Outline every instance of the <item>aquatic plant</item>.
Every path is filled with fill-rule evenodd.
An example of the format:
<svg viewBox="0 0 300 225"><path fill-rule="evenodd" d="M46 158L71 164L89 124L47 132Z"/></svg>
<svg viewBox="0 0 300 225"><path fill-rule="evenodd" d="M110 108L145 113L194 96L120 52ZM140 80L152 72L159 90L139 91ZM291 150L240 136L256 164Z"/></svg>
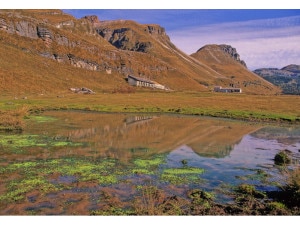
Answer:
<svg viewBox="0 0 300 225"><path fill-rule="evenodd" d="M183 168L168 168L164 169L160 177L161 180L167 182L174 184L194 183L198 183L202 181L201 180L199 176L201 174L204 172L204 169L198 168L189 167L185 167Z"/></svg>
<svg viewBox="0 0 300 225"><path fill-rule="evenodd" d="M8 191L2 195L0 195L0 201L7 202L12 202L21 200L25 198L25 194L29 192L34 190L38 190L42 193L47 193L53 191L57 191L60 189L55 186L47 181L44 177L38 176L34 177L30 176L32 177L27 177L23 179L19 180L14 180L8 183L7 188Z"/></svg>
<svg viewBox="0 0 300 225"><path fill-rule="evenodd" d="M133 164L134 163L137 167L147 168L152 167L158 167L160 165L165 163L165 159L163 155L160 155L153 158L149 159L138 159L134 160Z"/></svg>
<svg viewBox="0 0 300 225"><path fill-rule="evenodd" d="M33 146L42 147L52 147L71 146L80 146L83 144L81 143L77 143L70 141L65 138L61 140L57 140L54 138L45 135L25 134L7 134L5 135L0 135L0 145L9 149L18 149L22 148L24 151L24 148Z"/></svg>
<svg viewBox="0 0 300 225"><path fill-rule="evenodd" d="M274 158L275 164L280 165L282 165L287 164L291 162L291 158L290 157L287 153L287 151L280 151L280 152L276 154Z"/></svg>

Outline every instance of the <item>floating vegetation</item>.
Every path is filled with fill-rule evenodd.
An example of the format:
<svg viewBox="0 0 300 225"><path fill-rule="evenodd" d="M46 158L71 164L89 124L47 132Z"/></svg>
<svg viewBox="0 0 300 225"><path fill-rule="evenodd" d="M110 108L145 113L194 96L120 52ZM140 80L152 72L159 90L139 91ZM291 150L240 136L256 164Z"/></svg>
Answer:
<svg viewBox="0 0 300 225"><path fill-rule="evenodd" d="M270 175L265 171L261 169L243 169L246 170L255 171L255 173L254 174L250 174L242 176L236 176L237 179L244 180L255 180L263 182L261 183L266 183L268 182L268 178L270 178Z"/></svg>
<svg viewBox="0 0 300 225"><path fill-rule="evenodd" d="M195 183L199 183L201 180L199 176L201 174L203 174L204 170L205 169L189 167L185 167L183 168L169 168L165 169L161 175L161 180L169 182L173 184Z"/></svg>
<svg viewBox="0 0 300 225"><path fill-rule="evenodd" d="M43 135L20 134L13 134L11 135L0 135L0 145L7 148L12 149L16 149L29 147L33 146L40 147L52 147L71 146L80 146L83 144L81 143L76 143L69 141L67 137L63 138L55 138Z"/></svg>
<svg viewBox="0 0 300 225"><path fill-rule="evenodd" d="M78 182L82 182L95 181L102 185L106 185L116 183L118 179L116 174L110 172L115 168L116 162L112 160L92 161L85 159L66 158L64 159L56 159L33 161L35 162L29 161L13 163L6 166L2 166L0 170L0 176L6 176L17 173L21 175L20 179L6 181L6 192L0 195L0 201L8 202L21 200L25 198L26 193L34 190L38 190L43 193L48 193L65 189L70 189L70 186L65 186L64 182L55 181L54 183L52 178L51 180L51 175L56 174L61 177L64 176L74 176L77 183Z"/></svg>
<svg viewBox="0 0 300 225"><path fill-rule="evenodd" d="M54 185L50 183L42 176L31 176L20 180L14 180L10 182L7 186L7 192L2 195L0 195L0 201L11 202L22 200L25 198L26 193L27 193L34 190L38 190L43 193L48 193L52 191L57 191L60 189Z"/></svg>
<svg viewBox="0 0 300 225"><path fill-rule="evenodd" d="M154 167L158 167L160 165L165 163L165 159L164 157L160 155L161 156L154 157L156 158L148 159L138 159L134 160L134 164L139 167L145 168Z"/></svg>

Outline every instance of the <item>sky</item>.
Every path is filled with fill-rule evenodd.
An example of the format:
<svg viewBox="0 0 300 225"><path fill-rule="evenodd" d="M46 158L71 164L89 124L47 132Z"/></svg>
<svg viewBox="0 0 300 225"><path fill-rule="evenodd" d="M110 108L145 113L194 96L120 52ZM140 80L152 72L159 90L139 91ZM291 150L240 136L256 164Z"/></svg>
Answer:
<svg viewBox="0 0 300 225"><path fill-rule="evenodd" d="M300 65L300 1L288 0L281 1L271 0L272 4L261 3L257 4L248 4L242 1L230 0L211 0L200 3L194 0L185 0L178 3L174 3L168 0L157 0L145 1L131 0L123 1L119 0L109 1L92 1L87 0L74 4L74 1L58 1L60 4L53 5L52 0L51 5L39 5L35 1L33 4L34 7L30 7L30 0L27 0L25 4L21 0L20 4L12 4L14 9L15 5L21 8L57 8L61 9L77 18L80 18L86 15L97 15L100 21L107 20L126 19L133 20L142 24L158 24L166 29L166 33L177 47L188 54L192 54L205 45L210 44L227 44L237 49L241 59L245 61L249 69L253 70L259 68L269 67L276 68L281 68L290 64L296 64Z"/></svg>
<svg viewBox="0 0 300 225"><path fill-rule="evenodd" d="M168 35L173 43L180 49L188 54L192 54L205 45L210 44L227 44L237 49L240 56L246 63L249 69L253 70L258 68L269 67L281 68L290 64L300 64L300 9L206 9L140 9L112 9L82 10L78 9L72 10L69 9L64 11L78 18L88 15L97 15L100 21L107 20L125 19L133 20L142 24L158 24L165 28Z"/></svg>

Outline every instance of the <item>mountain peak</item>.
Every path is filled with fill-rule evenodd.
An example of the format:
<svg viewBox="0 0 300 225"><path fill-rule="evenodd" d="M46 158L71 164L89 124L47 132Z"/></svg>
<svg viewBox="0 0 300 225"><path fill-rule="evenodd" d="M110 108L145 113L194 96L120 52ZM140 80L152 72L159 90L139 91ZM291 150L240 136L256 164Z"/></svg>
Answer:
<svg viewBox="0 0 300 225"><path fill-rule="evenodd" d="M224 44L219 45L215 44L209 44L204 46L197 51L198 52L205 50L207 50L213 52L220 51L220 50L227 54L229 56L233 59L241 64L245 67L247 68L246 64L242 59L241 61L240 56L235 48L230 45Z"/></svg>
<svg viewBox="0 0 300 225"><path fill-rule="evenodd" d="M295 73L300 73L300 65L292 64L289 65L284 67L280 70L284 70L289 71Z"/></svg>
<svg viewBox="0 0 300 225"><path fill-rule="evenodd" d="M81 18L84 19L85 19L92 23L94 25L101 23L100 22L98 18L98 16L94 15L88 15Z"/></svg>
<svg viewBox="0 0 300 225"><path fill-rule="evenodd" d="M224 44L220 45L214 44L209 44L211 45L206 45L201 48L195 53L190 55L200 62L215 70L219 75L216 79L214 84L217 86L228 86L230 87L241 88L249 93L265 92L269 92L269 90L275 91L275 92L280 90L275 88L269 83L268 83L260 77L248 70L244 61L240 59L240 57L235 48L229 45Z"/></svg>

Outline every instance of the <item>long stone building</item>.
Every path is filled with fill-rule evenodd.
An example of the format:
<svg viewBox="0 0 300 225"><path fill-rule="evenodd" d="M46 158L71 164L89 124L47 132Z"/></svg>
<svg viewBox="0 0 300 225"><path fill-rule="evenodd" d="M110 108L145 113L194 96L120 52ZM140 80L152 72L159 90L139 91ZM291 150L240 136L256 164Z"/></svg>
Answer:
<svg viewBox="0 0 300 225"><path fill-rule="evenodd" d="M242 93L242 89L240 88L236 88L228 87L224 88L220 86L215 86L214 89L215 92L219 92L230 93Z"/></svg>
<svg viewBox="0 0 300 225"><path fill-rule="evenodd" d="M169 89L164 86L154 81L139 77L136 77L132 75L128 75L128 83L133 86L147 87L160 89L164 90L168 90Z"/></svg>

